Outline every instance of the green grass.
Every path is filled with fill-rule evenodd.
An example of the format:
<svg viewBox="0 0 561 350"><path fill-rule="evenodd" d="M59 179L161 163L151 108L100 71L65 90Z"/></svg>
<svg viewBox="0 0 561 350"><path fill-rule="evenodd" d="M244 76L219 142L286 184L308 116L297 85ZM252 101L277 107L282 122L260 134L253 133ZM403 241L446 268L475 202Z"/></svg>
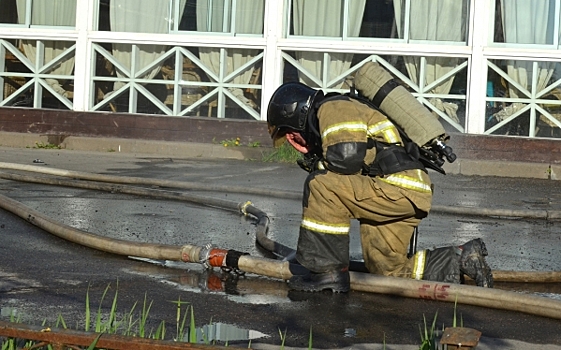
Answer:
<svg viewBox="0 0 561 350"><path fill-rule="evenodd" d="M136 310L138 303L134 303L130 310L122 314L118 312L118 282L111 303L111 307L107 315L102 312L103 301L108 297L108 293L111 289L111 285L107 286L103 293L95 315L92 315L90 302L89 289L86 293L84 331L100 333L88 348L88 350L97 350L96 344L102 334L116 334L124 336L147 338L155 340L172 340L178 342L199 343L196 326L194 308L189 302L180 299L169 302L175 305L176 310L175 325L175 334L170 335L165 321L161 321L155 329L148 326L149 313L153 302L148 302L145 294L141 310ZM419 326L419 330L421 338L420 350L438 350L438 336L441 332L437 330L437 312L434 316L431 326L427 325L427 320L423 314L423 327ZM44 346L25 339L2 338L1 350L14 350L24 348L44 349L53 350L51 345ZM53 327L67 329L67 325L63 317L59 314ZM287 330L282 331L278 329L281 342L279 348L284 350L287 337ZM457 321L457 299L455 301L452 327L456 327ZM202 342L208 345L216 345L216 340L210 341L203 331ZM310 327L308 345L308 349L312 349L313 344L312 327ZM19 323L19 319L12 314L9 321ZM383 348L386 349L386 341L384 333ZM460 320L460 327L463 327L463 320ZM247 347L251 346L250 339ZM43 327L47 327L44 320ZM224 346L228 346L227 340ZM95 322L92 325L92 318ZM444 349L444 345L440 348Z"/></svg>
<svg viewBox="0 0 561 350"><path fill-rule="evenodd" d="M95 345L102 334L111 334L134 337L147 338L155 340L171 340L179 342L199 343L195 319L194 309L190 303L180 299L169 302L176 306L175 335L168 334L168 328L165 321L161 321L156 328L149 328L149 314L153 302L148 302L145 294L141 310L136 310L138 303L134 303L130 310L121 314L118 310L118 282L111 301L111 307L106 315L102 310L102 306L109 295L111 285L107 286L103 292L97 311L93 315L90 300L89 286L85 300L85 314L84 331L100 333L98 337L88 348L92 350L97 349ZM12 350L21 349L23 345L27 348L38 345L31 341L10 338L2 339L1 350ZM63 317L59 314L53 327L57 328L68 329L67 325ZM211 343L203 332L203 342L208 345ZM36 349L43 349L52 350L52 345L42 347ZM10 322L20 322L11 314ZM47 328L46 321L42 325Z"/></svg>
<svg viewBox="0 0 561 350"><path fill-rule="evenodd" d="M420 350L438 350L438 343L437 345L439 331L438 333L436 326L438 312L436 312L431 325L429 329L427 326L427 322L425 317L423 314L423 318L424 330L419 325L419 329L421 337L421 341ZM456 297L453 315L452 327L457 327L457 295ZM460 319L460 327L463 327L463 319ZM445 345L442 345L440 349L445 350ZM444 324L441 331L443 332L445 328Z"/></svg>
<svg viewBox="0 0 561 350"><path fill-rule="evenodd" d="M220 143L222 146L227 147L234 147L245 146L254 148L262 146L260 145L262 144L258 141L248 142L248 143L244 145L241 141L240 137L235 137L237 138L225 139L218 142L214 137L213 142L214 143Z"/></svg>
<svg viewBox="0 0 561 350"><path fill-rule="evenodd" d="M302 158L304 156L300 152L296 151L291 145L285 142L283 145L269 154L265 155L262 160L264 162L279 162L292 163L296 163L297 160Z"/></svg>
<svg viewBox="0 0 561 350"><path fill-rule="evenodd" d="M430 328L427 328L427 324L425 316L423 314L424 332L419 325L419 328L421 337L421 341L420 350L436 350L437 348L436 324L438 311L434 317L433 322Z"/></svg>
<svg viewBox="0 0 561 350"><path fill-rule="evenodd" d="M42 142L35 142L35 146L32 148L43 149L61 149L61 146L52 144L50 143L46 143L46 144Z"/></svg>

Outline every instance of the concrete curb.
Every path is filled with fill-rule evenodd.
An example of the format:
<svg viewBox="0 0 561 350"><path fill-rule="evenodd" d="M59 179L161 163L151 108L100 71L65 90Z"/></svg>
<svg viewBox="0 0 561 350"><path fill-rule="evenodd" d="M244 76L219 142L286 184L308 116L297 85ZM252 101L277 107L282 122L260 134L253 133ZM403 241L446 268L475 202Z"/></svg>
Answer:
<svg viewBox="0 0 561 350"><path fill-rule="evenodd" d="M100 137L83 137L69 136L61 140L55 137L46 135L0 132L0 146L20 148L38 148L51 145L59 145L62 149L71 150L101 152L118 152L139 155L156 155L162 157L219 159L260 160L274 150L270 147L226 147L220 144L184 142L174 142L146 140ZM533 178L555 180L561 180L561 164L499 161L464 159L458 159L453 164L445 163L444 170L450 174L508 177Z"/></svg>
<svg viewBox="0 0 561 350"><path fill-rule="evenodd" d="M530 178L556 180L561 180L561 165L557 164L521 162L497 161L484 160L458 159L453 164L445 163L444 170L450 174L459 174L469 176L488 176L509 177Z"/></svg>
<svg viewBox="0 0 561 350"><path fill-rule="evenodd" d="M95 138L70 136L61 141L54 141L50 136L35 134L10 133L0 132L0 146L19 148L46 148L55 145L67 150L99 152L111 152L148 155L155 155L163 157L188 158L225 159L250 160L260 160L267 154L273 150L266 147L226 147L220 144L184 142L172 142L116 138L97 137Z"/></svg>

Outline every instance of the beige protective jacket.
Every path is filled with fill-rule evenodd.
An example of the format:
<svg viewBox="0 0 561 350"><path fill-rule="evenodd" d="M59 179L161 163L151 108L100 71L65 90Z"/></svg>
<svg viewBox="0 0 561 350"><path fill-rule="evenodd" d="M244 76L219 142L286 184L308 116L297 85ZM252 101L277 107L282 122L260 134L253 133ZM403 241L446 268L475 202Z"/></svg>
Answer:
<svg viewBox="0 0 561 350"><path fill-rule="evenodd" d="M402 142L398 131L385 115L356 100L336 99L323 103L317 112L323 152L323 170L312 172L306 180L303 203L303 214L297 251L297 260L311 271L320 272L346 268L349 263L349 232L351 219L359 219L363 257L370 272L387 275L414 277L415 259L407 259L407 253L410 239L414 229L430 210L432 197L431 181L426 171L419 169L407 170L382 177L363 175L365 164L371 164L376 156L376 148L367 146L369 138L391 144Z"/></svg>

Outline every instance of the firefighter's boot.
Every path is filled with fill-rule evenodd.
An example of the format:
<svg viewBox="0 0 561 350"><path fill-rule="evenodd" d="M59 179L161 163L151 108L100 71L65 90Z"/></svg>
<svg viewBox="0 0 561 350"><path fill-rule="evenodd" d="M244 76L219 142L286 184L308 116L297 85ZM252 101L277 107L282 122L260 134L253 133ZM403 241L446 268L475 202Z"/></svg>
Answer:
<svg viewBox="0 0 561 350"><path fill-rule="evenodd" d="M416 274L421 273L422 279L426 280L459 284L461 279L461 275L458 251L456 247L448 246L449 247L444 247L421 251L416 253L415 258L417 260L417 264L422 270L418 271L416 266Z"/></svg>
<svg viewBox="0 0 561 350"><path fill-rule="evenodd" d="M331 290L338 293L344 293L350 291L350 278L348 268L346 268L339 270L329 271L321 273L317 273L309 272L303 275L295 275L290 278L288 282L290 289L300 291L313 292L317 292L325 290Z"/></svg>
<svg viewBox="0 0 561 350"><path fill-rule="evenodd" d="M460 260L460 271L475 281L476 285L481 287L492 288L493 286L493 276L490 268L484 259L488 254L485 244L480 238L470 241L458 247L461 251Z"/></svg>

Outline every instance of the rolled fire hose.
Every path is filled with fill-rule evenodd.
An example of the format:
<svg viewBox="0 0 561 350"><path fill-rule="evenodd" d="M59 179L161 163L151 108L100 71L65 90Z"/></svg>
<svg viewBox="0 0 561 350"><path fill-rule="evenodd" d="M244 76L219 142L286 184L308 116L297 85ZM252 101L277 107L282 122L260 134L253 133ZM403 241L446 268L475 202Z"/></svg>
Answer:
<svg viewBox="0 0 561 350"><path fill-rule="evenodd" d="M40 177L21 174L13 174L0 172L0 178L11 180L62 186L88 189L166 199L186 201L202 205L238 212L238 203L220 199L197 196L182 192L176 192L113 184L88 181L83 181L46 177ZM493 270L494 281L503 282L545 283L556 282L561 282L561 271L509 271ZM286 257L294 254L294 250L271 240L267 236L268 217L266 225L258 225L256 233L256 239L260 246L279 257ZM41 170L40 172L51 174L56 173L74 177L78 175L90 179L100 178L106 180L117 177L120 183L124 183L127 177L123 177L100 175L24 165L10 164L12 168L27 171ZM363 262L350 261L350 271L366 272ZM203 189L203 184L173 182L183 188L192 186L198 189ZM134 178L133 183L142 182L153 185L159 182L155 179ZM250 213L260 220L262 215L266 217L266 213L262 213L256 212ZM161 181L169 186L173 183L169 181ZM546 217L550 218L554 216L550 211ZM222 186L212 185L209 187L214 189ZM500 209L496 214L504 212ZM8 163L0 163L1 166ZM465 212L458 212L464 215Z"/></svg>
<svg viewBox="0 0 561 350"><path fill-rule="evenodd" d="M202 264L208 267L226 267L238 269L242 271L283 280L288 279L294 274L303 272L298 266L288 262L252 256L235 251L190 245L176 246L157 244L132 242L104 237L76 229L53 220L30 208L10 198L0 195L0 207L59 237L88 247L115 254L163 260L171 260ZM394 277L388 277L356 272L350 272L351 289L366 292L397 295L404 297L428 299L500 309L517 311L561 320L561 302L548 298L532 295L466 285L446 284L429 281L420 281ZM241 213L257 215L258 221L258 229L263 232L267 231L268 219L264 213L249 203L237 204Z"/></svg>

